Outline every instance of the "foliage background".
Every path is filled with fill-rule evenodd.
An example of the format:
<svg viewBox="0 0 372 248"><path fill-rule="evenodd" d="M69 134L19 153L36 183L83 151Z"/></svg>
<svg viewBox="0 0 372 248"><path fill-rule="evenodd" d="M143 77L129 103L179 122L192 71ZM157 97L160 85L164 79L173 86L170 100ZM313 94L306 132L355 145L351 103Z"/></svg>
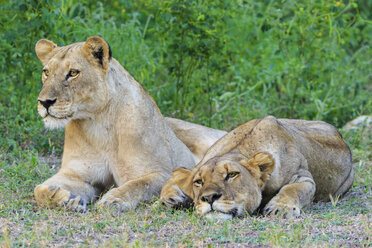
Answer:
<svg viewBox="0 0 372 248"><path fill-rule="evenodd" d="M44 129L36 110L37 96L41 88L40 82L42 67L34 52L34 45L40 38L47 38L61 46L84 40L93 35L100 35L110 44L114 56L152 95L165 116L171 116L213 127L228 130L250 119L271 114L280 117L325 120L339 128L358 115L371 114L372 104L371 92L372 86L372 52L371 48L372 32L372 2L367 0L334 1L314 0L309 1L281 0L276 1L216 0L203 1L173 0L102 1L0 0L0 135L0 216L6 217L13 216L16 206L20 206L27 211L34 211L35 207L32 198L32 188L54 172L41 158L60 156L63 145L63 131L49 131ZM366 149L360 142L361 135L345 135L349 143L363 154ZM371 188L368 179L360 183Z"/></svg>
<svg viewBox="0 0 372 248"><path fill-rule="evenodd" d="M250 119L271 114L280 117L324 120L338 127L360 114L370 114L371 108L371 40L372 34L371 13L372 3L368 1L333 2L329 1L188 1L181 0L153 1L90 1L80 2L68 0L60 1L6 1L1 5L0 50L0 90L1 132L4 138L0 142L3 151L17 150L21 147L50 151L50 144L55 142L54 133L44 131L36 110L37 95L41 87L40 81L41 65L34 52L34 45L40 38L48 38L61 46L86 39L90 36L99 35L105 38L112 48L114 56L153 96L164 114L211 126L228 130Z"/></svg>

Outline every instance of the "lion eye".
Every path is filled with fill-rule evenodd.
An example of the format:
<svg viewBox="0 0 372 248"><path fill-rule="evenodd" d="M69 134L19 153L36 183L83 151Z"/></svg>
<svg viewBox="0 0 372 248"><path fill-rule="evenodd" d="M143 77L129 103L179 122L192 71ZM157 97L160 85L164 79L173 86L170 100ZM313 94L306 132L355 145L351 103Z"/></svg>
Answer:
<svg viewBox="0 0 372 248"><path fill-rule="evenodd" d="M235 177L241 173L239 172L231 172L227 174L225 180L227 180Z"/></svg>
<svg viewBox="0 0 372 248"><path fill-rule="evenodd" d="M202 179L198 179L194 181L194 184L197 186L199 186L203 184L203 183Z"/></svg>
<svg viewBox="0 0 372 248"><path fill-rule="evenodd" d="M49 75L49 71L46 69L44 69L43 72L46 77L50 76Z"/></svg>

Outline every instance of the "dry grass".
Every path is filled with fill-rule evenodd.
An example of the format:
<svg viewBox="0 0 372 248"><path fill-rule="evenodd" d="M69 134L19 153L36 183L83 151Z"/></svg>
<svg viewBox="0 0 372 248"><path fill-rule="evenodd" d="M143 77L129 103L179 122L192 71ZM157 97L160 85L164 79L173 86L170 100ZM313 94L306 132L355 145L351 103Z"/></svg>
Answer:
<svg viewBox="0 0 372 248"><path fill-rule="evenodd" d="M133 212L115 214L94 209L85 214L72 213L61 210L40 210L35 207L34 212L20 211L9 218L0 218L0 231L3 237L1 245L6 246L99 246L103 247L112 246L162 246L219 246L234 247L238 246L249 247L262 245L285 246L326 246L362 246L367 247L371 245L371 215L366 194L357 189L353 189L346 197L339 201L334 208L331 203L319 203L306 210L301 218L289 220L264 218L255 216L227 221L219 221L215 222L196 217L193 212L181 211L172 212L161 206L145 205Z"/></svg>
<svg viewBox="0 0 372 248"><path fill-rule="evenodd" d="M321 247L337 247L341 246L356 247L372 247L371 219L372 215L371 196L371 177L372 167L370 143L370 136L365 138L353 148L354 160L354 166L356 170L354 186L343 198L331 202L314 204L308 209L304 210L302 217L290 220L266 218L256 216L216 222L197 217L192 210L170 210L155 202L141 205L136 211L124 213L113 213L91 207L90 211L84 214L74 213L58 209L40 209L36 206L32 193L32 188L13 189L1 187L0 218L0 246L5 247L25 246L30 247L86 247L90 246L103 247L168 247L260 247L264 246L285 247L302 246ZM40 158L41 166L40 171L49 170L48 174L53 174L59 163L55 158L46 159ZM0 176L0 182L7 182L10 186L14 178ZM43 180L35 177L28 185L33 185Z"/></svg>

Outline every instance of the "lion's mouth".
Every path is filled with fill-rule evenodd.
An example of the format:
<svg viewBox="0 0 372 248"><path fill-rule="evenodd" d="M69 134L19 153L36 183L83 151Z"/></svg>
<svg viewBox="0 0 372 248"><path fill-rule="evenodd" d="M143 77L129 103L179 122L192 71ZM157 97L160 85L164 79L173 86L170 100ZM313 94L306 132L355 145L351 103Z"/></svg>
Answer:
<svg viewBox="0 0 372 248"><path fill-rule="evenodd" d="M46 119L52 119L57 121L60 120L64 120L71 119L73 116L73 112L70 107L67 107L53 106L53 109L52 107L46 108L39 103L38 106L38 112L41 117L45 120Z"/></svg>
<svg viewBox="0 0 372 248"><path fill-rule="evenodd" d="M237 217L238 213L238 209L236 208L231 209L228 213L225 214L229 214L232 215L233 218Z"/></svg>
<svg viewBox="0 0 372 248"><path fill-rule="evenodd" d="M68 115L66 116L56 116L52 114L48 113L43 118L44 126L50 129L55 129L64 128L66 125L71 119Z"/></svg>
<svg viewBox="0 0 372 248"><path fill-rule="evenodd" d="M48 112L47 113L43 118L44 118L44 119L48 117L61 120L65 120L71 118L72 118L73 114L71 114L64 116L57 116L52 114Z"/></svg>
<svg viewBox="0 0 372 248"><path fill-rule="evenodd" d="M203 204L198 206L200 207L197 207L197 211L200 216L204 216L211 219L217 218L220 219L229 219L237 217L240 215L239 206L234 206L235 204L232 206L227 206L224 204L218 203L216 202L211 205L212 204Z"/></svg>

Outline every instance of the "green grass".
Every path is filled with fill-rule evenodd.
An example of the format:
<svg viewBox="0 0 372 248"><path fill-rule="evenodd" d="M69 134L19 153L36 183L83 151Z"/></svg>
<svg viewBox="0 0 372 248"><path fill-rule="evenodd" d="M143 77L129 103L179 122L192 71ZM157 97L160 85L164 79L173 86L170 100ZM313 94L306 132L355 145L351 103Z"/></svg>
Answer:
<svg viewBox="0 0 372 248"><path fill-rule="evenodd" d="M55 1L4 1L0 5L0 146L0 246L29 246L33 247L54 246L127 246L132 247L155 246L233 246L237 244L248 246L328 246L371 246L371 175L372 171L371 134L367 132L342 132L353 152L353 165L356 170L354 185L345 197L331 202L313 204L299 219L289 220L270 219L256 216L216 223L197 217L193 211L171 211L157 205L147 204L140 206L136 211L115 215L92 208L87 214L66 212L62 209L41 209L36 206L33 196L33 188L58 171L63 147L63 131L49 131L44 129L36 109L42 67L34 52L34 45L40 38L47 38L60 45L86 40L88 36L101 35L110 44L114 56L153 96L163 114L222 129L229 130L251 119L269 114L281 117L324 120L340 128L348 121L362 114L371 114L372 51L371 46L372 27L371 2L366 0L336 1L269 1L186 1L180 0L126 1L93 1L79 2L71 0Z"/></svg>
<svg viewBox="0 0 372 248"><path fill-rule="evenodd" d="M123 213L114 213L91 206L90 210L84 214L70 212L63 209L42 209L37 207L33 195L33 186L41 182L54 173L59 165L58 159L29 156L21 160L16 160L12 166L2 167L0 177L1 184L0 189L0 246L7 247L26 246L35 247L56 245L67 247L72 246L87 247L91 246L108 247L122 246L135 247L154 246L158 247L171 246L181 246L185 247L202 246L215 247L241 244L249 246L272 246L287 247L319 246L323 247L354 246L368 247L372 245L371 237L372 199L371 189L372 163L372 151L364 148L371 146L371 132L358 133L363 137L358 146L352 148L354 156L353 165L356 170L354 184L350 191L343 197L334 202L312 204L299 218L287 220L254 216L224 221L213 221L198 217L193 210L170 210L155 201L143 204L134 211ZM344 133L346 138L351 137L352 133ZM34 166L27 164L39 164Z"/></svg>

